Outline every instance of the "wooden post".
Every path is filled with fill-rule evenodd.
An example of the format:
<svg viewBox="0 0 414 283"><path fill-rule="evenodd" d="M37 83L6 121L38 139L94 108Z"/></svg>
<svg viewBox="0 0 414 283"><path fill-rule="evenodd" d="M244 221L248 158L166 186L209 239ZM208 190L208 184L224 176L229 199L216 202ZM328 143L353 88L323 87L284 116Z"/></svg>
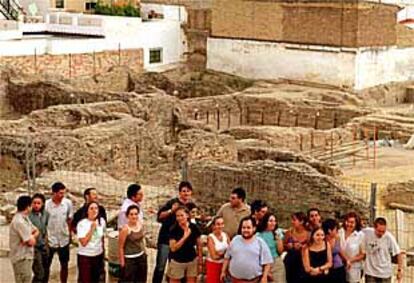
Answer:
<svg viewBox="0 0 414 283"><path fill-rule="evenodd" d="M228 123L227 128L229 129L231 126L231 110L229 107L228 112Z"/></svg>
<svg viewBox="0 0 414 283"><path fill-rule="evenodd" d="M31 189L31 182L30 165L29 152L30 148L29 147L30 138L28 135L25 140L25 162L27 181L27 189L29 193Z"/></svg>
<svg viewBox="0 0 414 283"><path fill-rule="evenodd" d="M140 148L138 144L135 145L136 151L136 170L140 170Z"/></svg>
<svg viewBox="0 0 414 283"><path fill-rule="evenodd" d="M93 76L97 75L96 74L96 55L94 50L93 52Z"/></svg>
<svg viewBox="0 0 414 283"><path fill-rule="evenodd" d="M217 130L221 129L220 128L220 110L221 109L217 108Z"/></svg>
<svg viewBox="0 0 414 283"><path fill-rule="evenodd" d="M312 130L310 133L310 151L312 154L313 147L314 149L314 133Z"/></svg>
<svg viewBox="0 0 414 283"><path fill-rule="evenodd" d="M319 116L320 114L318 110L315 114L315 118L314 127L316 129L318 129L318 124Z"/></svg>
<svg viewBox="0 0 414 283"><path fill-rule="evenodd" d="M356 130L356 126L354 126L353 129L353 140L354 142L353 147L353 151L354 153L352 155L353 159L352 163L353 161L353 166L357 165L356 164L356 160L355 155L356 154L355 149L355 144L357 139Z"/></svg>
<svg viewBox="0 0 414 283"><path fill-rule="evenodd" d="M175 114L174 115L174 110L171 110L171 133L172 141L175 142L177 141L176 124L177 125L178 120ZM141 141L140 142L141 144Z"/></svg>
<svg viewBox="0 0 414 283"><path fill-rule="evenodd" d="M206 115L206 123L208 126L209 122L209 110L207 110Z"/></svg>
<svg viewBox="0 0 414 283"><path fill-rule="evenodd" d="M239 124L242 125L243 125L243 109L242 108L238 109L240 110L239 113Z"/></svg>
<svg viewBox="0 0 414 283"><path fill-rule="evenodd" d="M121 66L121 43L119 43L118 46L118 65Z"/></svg>
<svg viewBox="0 0 414 283"><path fill-rule="evenodd" d="M37 71L37 50L35 47L34 52L34 72L36 75Z"/></svg>
<svg viewBox="0 0 414 283"><path fill-rule="evenodd" d="M333 128L336 128L337 126L337 112L334 112L333 119Z"/></svg>
<svg viewBox="0 0 414 283"><path fill-rule="evenodd" d="M32 149L32 158L31 162L32 168L31 167L32 175L32 189L29 194L30 195L32 195L32 192L36 190L36 145L34 139L34 138L31 139Z"/></svg>
<svg viewBox="0 0 414 283"><path fill-rule="evenodd" d="M377 148L377 128L378 127L374 126L374 130L372 131L374 131L373 136L374 134L373 140L374 140L373 157L373 167L376 168L376 164Z"/></svg>
<svg viewBox="0 0 414 283"><path fill-rule="evenodd" d="M299 136L299 140L300 144L299 145L300 147L300 151L303 151L303 136L301 133Z"/></svg>
<svg viewBox="0 0 414 283"><path fill-rule="evenodd" d="M264 125L264 107L261 112L261 125Z"/></svg>
<svg viewBox="0 0 414 283"><path fill-rule="evenodd" d="M368 129L365 128L364 131L364 137L366 145L366 157L369 162L370 157L369 150L369 136L368 138L369 133Z"/></svg>
<svg viewBox="0 0 414 283"><path fill-rule="evenodd" d="M295 114L295 127L298 127L299 123L299 114L297 111Z"/></svg>
<svg viewBox="0 0 414 283"><path fill-rule="evenodd" d="M72 55L70 52L69 57L69 78L73 77L72 76L72 72L71 68L72 64Z"/></svg>
<svg viewBox="0 0 414 283"><path fill-rule="evenodd" d="M280 122L282 113L280 109L278 112L277 121L277 126L280 126Z"/></svg>
<svg viewBox="0 0 414 283"><path fill-rule="evenodd" d="M198 118L198 109L195 109L194 112L194 118L197 122Z"/></svg>
<svg viewBox="0 0 414 283"><path fill-rule="evenodd" d="M330 152L331 158L331 162L333 162L333 131L331 131L330 144L331 142L330 147Z"/></svg>

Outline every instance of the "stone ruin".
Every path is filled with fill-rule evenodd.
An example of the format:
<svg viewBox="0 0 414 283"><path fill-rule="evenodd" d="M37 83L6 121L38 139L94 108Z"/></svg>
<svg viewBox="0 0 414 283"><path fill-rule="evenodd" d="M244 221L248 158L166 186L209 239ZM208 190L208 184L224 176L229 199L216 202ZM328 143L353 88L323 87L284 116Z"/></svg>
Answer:
<svg viewBox="0 0 414 283"><path fill-rule="evenodd" d="M279 82L255 82L212 72L189 74L178 71L161 74L150 73L138 74L124 68L115 68L109 72L94 77L63 80L27 76L4 71L2 77L6 79L6 97L17 118L0 120L0 138L2 162L0 172L14 177L2 180L3 192L22 187L22 179L41 178L54 172L79 172L87 174L104 174L119 181L137 181L144 184L174 187L183 173L194 183L197 198L205 210L212 211L227 198L230 190L236 186L245 186L249 193L249 200L256 198L267 198L285 224L292 212L318 205L325 215L339 215L349 210L356 210L367 216L367 204L337 182L335 178L343 174L339 168L328 162L315 158L309 153L319 147L339 146L359 139L352 130L355 124L369 119L376 111L355 96L344 91L328 89L324 90ZM32 148L31 158L27 157L27 148Z"/></svg>
<svg viewBox="0 0 414 283"><path fill-rule="evenodd" d="M356 211L365 216L368 208L367 203L355 196L347 189L342 186L331 177L320 173L313 167L306 163L298 162L278 162L271 160L258 160L245 163L232 162L220 163L211 161L205 162L198 161L191 163L189 171L189 178L198 190L195 191L198 203L204 208L210 211L216 211L220 205L228 200L229 195L228 188L243 186L248 191L248 200L265 199L277 214L279 222L285 227L290 224L290 215L297 211L305 211L312 207L319 207L323 216L340 217L351 209Z"/></svg>

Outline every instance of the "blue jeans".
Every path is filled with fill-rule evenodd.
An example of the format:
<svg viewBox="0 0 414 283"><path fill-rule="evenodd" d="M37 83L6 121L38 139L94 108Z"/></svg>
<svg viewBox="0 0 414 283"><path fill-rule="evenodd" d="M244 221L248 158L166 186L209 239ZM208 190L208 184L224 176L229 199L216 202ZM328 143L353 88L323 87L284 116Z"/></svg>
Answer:
<svg viewBox="0 0 414 283"><path fill-rule="evenodd" d="M169 245L165 244L158 244L157 246L157 250L156 265L154 269L153 278L152 283L162 283L164 275L165 268L168 260L169 252Z"/></svg>

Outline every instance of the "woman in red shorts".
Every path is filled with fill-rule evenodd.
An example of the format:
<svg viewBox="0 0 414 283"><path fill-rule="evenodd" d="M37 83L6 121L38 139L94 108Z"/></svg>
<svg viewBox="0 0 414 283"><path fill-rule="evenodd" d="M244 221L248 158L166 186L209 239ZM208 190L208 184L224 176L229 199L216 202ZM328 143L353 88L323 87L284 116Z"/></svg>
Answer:
<svg viewBox="0 0 414 283"><path fill-rule="evenodd" d="M223 263L224 259L224 255L228 247L230 241L228 235L223 231L224 225L224 221L222 217L216 217L213 221L212 229L212 233L209 234L207 240L208 254L206 260L206 283L215 283L220 282L220 276Z"/></svg>

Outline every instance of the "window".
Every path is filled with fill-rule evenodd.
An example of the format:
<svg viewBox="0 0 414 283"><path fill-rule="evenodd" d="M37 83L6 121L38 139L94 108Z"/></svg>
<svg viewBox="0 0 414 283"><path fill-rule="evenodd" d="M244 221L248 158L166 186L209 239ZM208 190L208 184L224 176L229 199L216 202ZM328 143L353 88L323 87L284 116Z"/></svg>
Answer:
<svg viewBox="0 0 414 283"><path fill-rule="evenodd" d="M93 10L96 8L96 4L98 3L94 2L85 2L85 9L86 11Z"/></svg>
<svg viewBox="0 0 414 283"><path fill-rule="evenodd" d="M64 0L56 0L55 5L56 3L56 8L64 8Z"/></svg>
<svg viewBox="0 0 414 283"><path fill-rule="evenodd" d="M158 63L162 63L162 48L158 48L154 49L150 49L149 54L149 63L151 64Z"/></svg>

